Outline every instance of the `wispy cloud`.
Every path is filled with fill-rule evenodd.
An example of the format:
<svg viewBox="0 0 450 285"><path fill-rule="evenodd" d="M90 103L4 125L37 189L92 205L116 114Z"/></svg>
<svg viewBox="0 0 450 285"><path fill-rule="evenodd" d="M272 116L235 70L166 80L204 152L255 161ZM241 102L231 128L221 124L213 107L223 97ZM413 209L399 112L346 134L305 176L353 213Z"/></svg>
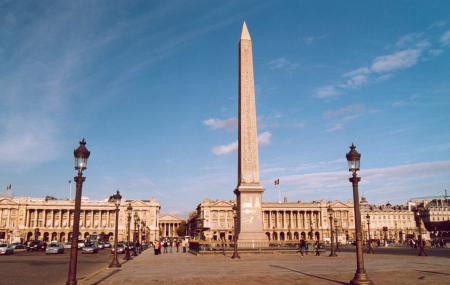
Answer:
<svg viewBox="0 0 450 285"><path fill-rule="evenodd" d="M441 36L440 41L442 45L446 46L450 45L450 30L447 31Z"/></svg>
<svg viewBox="0 0 450 285"><path fill-rule="evenodd" d="M270 69L275 70L281 69L280 70L292 71L298 68L299 64L298 63L294 63L283 57L272 60L268 64Z"/></svg>
<svg viewBox="0 0 450 285"><path fill-rule="evenodd" d="M321 35L319 36L311 36L305 37L303 38L303 42L307 45L311 45L317 42L318 41L326 38L326 35Z"/></svg>
<svg viewBox="0 0 450 285"><path fill-rule="evenodd" d="M232 153L232 152L237 151L238 147L238 142L236 141L234 142L229 144L216 146L212 148L212 152L217 155L224 155ZM271 143L272 135L271 133L266 131L260 134L259 134L257 139L259 145L268 145Z"/></svg>
<svg viewBox="0 0 450 285"><path fill-rule="evenodd" d="M361 183L360 191L370 192L374 195L382 195L385 193L389 193L396 188L410 185L417 181L433 181L442 181L448 183L450 179L448 175L450 172L450 161L438 161L430 162L409 164L380 168L362 169L360 174L362 178ZM331 191L338 192L346 191L349 187L348 176L348 171L344 171L325 172L280 176L280 181L288 188L287 192L292 194L297 193L310 193L317 192L317 189L327 192Z"/></svg>
<svg viewBox="0 0 450 285"><path fill-rule="evenodd" d="M335 132L343 129L343 124L341 123L337 123L335 124L325 130L328 132Z"/></svg>
<svg viewBox="0 0 450 285"><path fill-rule="evenodd" d="M328 86L323 86L318 88L314 90L314 96L318 98L324 99L325 98L330 98L335 97L341 94L336 88L335 86L331 85L326 85Z"/></svg>
<svg viewBox="0 0 450 285"><path fill-rule="evenodd" d="M238 122L236 118L231 118L223 120L221 119L211 118L206 120L205 121L204 119L203 124L211 128L212 129L232 129L237 127L237 124Z"/></svg>
<svg viewBox="0 0 450 285"><path fill-rule="evenodd" d="M364 105L360 104L353 104L355 105L351 105L344 107L340 108L336 110L332 110L324 112L324 116L327 118L332 118L350 114L361 113L365 111Z"/></svg>
<svg viewBox="0 0 450 285"><path fill-rule="evenodd" d="M426 61L434 59L444 52L442 49L434 48L428 39L426 39L423 33L410 33L399 38L395 44L397 51L374 57L370 65L361 67L342 74L342 79L340 83L336 84L326 85L319 87L314 90L314 96L318 98L325 99L343 94L346 89L352 89L359 88L370 83L376 83L393 78L393 73L413 67L421 61ZM445 46L450 44L450 31L446 31L440 39L441 44Z"/></svg>

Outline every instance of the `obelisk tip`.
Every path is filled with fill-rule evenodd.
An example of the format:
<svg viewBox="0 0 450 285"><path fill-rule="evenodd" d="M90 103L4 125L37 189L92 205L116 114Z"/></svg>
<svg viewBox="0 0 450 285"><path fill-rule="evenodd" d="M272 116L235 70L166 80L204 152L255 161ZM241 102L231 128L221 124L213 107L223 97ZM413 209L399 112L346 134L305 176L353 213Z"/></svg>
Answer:
<svg viewBox="0 0 450 285"><path fill-rule="evenodd" d="M244 40L242 39L247 40L251 40L251 38L245 21L244 20L242 29L241 38L239 39Z"/></svg>

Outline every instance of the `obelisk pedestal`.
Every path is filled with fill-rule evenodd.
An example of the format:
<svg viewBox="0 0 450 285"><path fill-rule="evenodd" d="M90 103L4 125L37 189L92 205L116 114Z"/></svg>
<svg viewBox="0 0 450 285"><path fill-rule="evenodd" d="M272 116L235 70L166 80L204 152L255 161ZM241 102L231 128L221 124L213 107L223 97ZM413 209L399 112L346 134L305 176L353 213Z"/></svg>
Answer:
<svg viewBox="0 0 450 285"><path fill-rule="evenodd" d="M239 46L239 109L238 142L238 185L234 191L237 200L238 218L237 228L238 232L238 243L240 247L259 247L263 244L267 244L268 240L263 231L262 208L261 210L262 194L265 190L260 183L256 118L256 111L253 69L252 46L251 38L245 22L244 21Z"/></svg>

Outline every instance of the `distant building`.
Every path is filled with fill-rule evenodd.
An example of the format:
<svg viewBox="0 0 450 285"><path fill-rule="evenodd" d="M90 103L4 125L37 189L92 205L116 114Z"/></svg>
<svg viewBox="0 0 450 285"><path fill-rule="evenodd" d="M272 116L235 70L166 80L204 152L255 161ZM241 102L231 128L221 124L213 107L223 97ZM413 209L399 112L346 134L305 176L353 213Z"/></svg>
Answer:
<svg viewBox="0 0 450 285"><path fill-rule="evenodd" d="M9 242L21 241L24 242L37 238L41 240L48 241L57 240L63 242L71 240L74 215L74 201L57 199L52 197L40 198L16 197L18 198L6 197L0 197L0 240L5 240ZM84 198L81 204L80 227L80 240L92 234L102 234L107 236L112 240L114 235L115 223L115 208L114 204L107 201L92 201ZM126 208L129 202L133 208L131 224L131 238L134 228L134 215L136 212L141 221L146 221L146 226L144 235L147 240L153 240L159 238L158 222L160 210L160 204L154 200L122 200L119 215L119 223L118 227L119 231L118 240L126 240L126 227L127 221Z"/></svg>
<svg viewBox="0 0 450 285"><path fill-rule="evenodd" d="M270 241L279 241L307 239L313 239L330 240L330 221L327 209L329 204L333 210L333 227L336 231L340 242L352 241L356 239L355 232L354 210L352 201L343 202L335 201L287 202L286 199L283 203L269 202L262 202L263 227L265 234ZM372 239L402 242L410 238L418 238L418 226L413 211L404 205L370 205L364 195L361 200L361 217L364 239L368 239L367 222L366 215L370 216L370 234ZM189 216L188 223L188 232L192 238L210 240L232 240L234 229L232 208L235 202L231 201L204 199ZM424 238L429 238L424 229L423 231Z"/></svg>
<svg viewBox="0 0 450 285"><path fill-rule="evenodd" d="M183 220L178 217L174 215L166 214L165 214L160 217L158 225L159 225L159 230L161 238L162 237L178 237L177 230Z"/></svg>

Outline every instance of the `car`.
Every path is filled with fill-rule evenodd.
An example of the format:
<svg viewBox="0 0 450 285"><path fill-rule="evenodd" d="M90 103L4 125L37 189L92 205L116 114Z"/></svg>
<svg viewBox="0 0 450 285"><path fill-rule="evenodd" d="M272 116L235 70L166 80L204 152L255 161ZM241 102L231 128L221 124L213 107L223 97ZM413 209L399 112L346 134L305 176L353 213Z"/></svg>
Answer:
<svg viewBox="0 0 450 285"><path fill-rule="evenodd" d="M90 243L86 243L84 247L83 246L82 251L83 255L85 253L89 253L93 254L94 253L98 253L99 247L98 249L97 243L92 242Z"/></svg>
<svg viewBox="0 0 450 285"><path fill-rule="evenodd" d="M27 247L27 251L44 251L45 247L44 242L39 240L35 240L30 242L29 243Z"/></svg>
<svg viewBox="0 0 450 285"><path fill-rule="evenodd" d="M64 252L64 248L63 244L62 244L58 242L51 242L47 247L45 253L48 254L63 254Z"/></svg>
<svg viewBox="0 0 450 285"><path fill-rule="evenodd" d="M0 246L0 254L5 255L13 254L14 253L14 249L13 249L12 245L7 244L5 243L1 243Z"/></svg>
<svg viewBox="0 0 450 285"><path fill-rule="evenodd" d="M78 240L78 248L81 249L85 247L85 241L81 240Z"/></svg>
<svg viewBox="0 0 450 285"><path fill-rule="evenodd" d="M107 242L105 242L104 245L105 248L111 248L112 247L111 243Z"/></svg>
<svg viewBox="0 0 450 285"><path fill-rule="evenodd" d="M118 254L122 254L125 253L125 244L123 243L118 243L117 246L117 252ZM111 253L113 254L115 250L113 245L111 248Z"/></svg>
<svg viewBox="0 0 450 285"><path fill-rule="evenodd" d="M26 251L26 246L21 243L17 243L19 242L16 243L12 243L11 245L16 253L17 250L17 252L22 251Z"/></svg>
<svg viewBox="0 0 450 285"><path fill-rule="evenodd" d="M63 247L66 249L71 249L71 242L67 242L63 244Z"/></svg>
<svg viewBox="0 0 450 285"><path fill-rule="evenodd" d="M99 249L103 249L104 247L104 243L101 241L100 240L97 244L97 245Z"/></svg>

